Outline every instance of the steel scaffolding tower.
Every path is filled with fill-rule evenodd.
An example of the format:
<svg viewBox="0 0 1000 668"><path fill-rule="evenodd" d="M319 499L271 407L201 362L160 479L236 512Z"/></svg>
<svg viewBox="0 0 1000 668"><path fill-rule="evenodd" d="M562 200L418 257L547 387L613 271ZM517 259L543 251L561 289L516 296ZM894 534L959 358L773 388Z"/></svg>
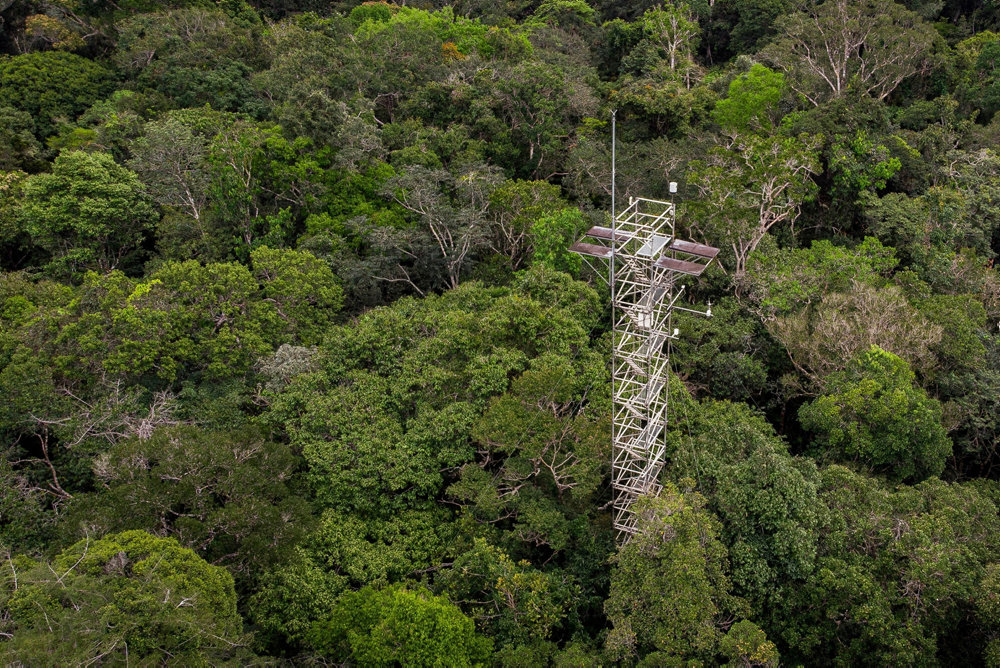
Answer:
<svg viewBox="0 0 1000 668"><path fill-rule="evenodd" d="M572 245L570 250L583 256L607 262L612 306L613 340L612 374L614 411L612 430L613 452L614 526L622 543L638 530L632 505L639 496L660 492L659 473L663 466L668 403L669 343L679 334L671 325L672 311L679 310L711 316L711 308L704 312L677 306L685 287L676 283L683 276L699 276L718 254L719 249L674 238L675 212L674 203L631 197L628 208L613 217L612 228L592 227L582 240Z"/></svg>

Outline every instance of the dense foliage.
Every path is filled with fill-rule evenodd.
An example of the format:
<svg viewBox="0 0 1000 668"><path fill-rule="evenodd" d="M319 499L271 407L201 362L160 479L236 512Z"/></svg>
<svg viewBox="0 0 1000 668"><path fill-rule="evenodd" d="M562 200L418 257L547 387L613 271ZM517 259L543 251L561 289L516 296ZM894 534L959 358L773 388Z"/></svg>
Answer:
<svg viewBox="0 0 1000 668"><path fill-rule="evenodd" d="M996 3L915 0L497 1L137 0L0 0L0 658L13 665L316 663L326 665L1000 665L1000 281L993 263L1000 250L1000 18ZM679 234L721 248L717 264L686 284L682 305L713 303L712 319L676 315L662 493L639 501L640 534L618 547L610 522L611 318L606 282L566 247L590 226L609 220L611 110L617 110L617 197L668 197L678 181Z"/></svg>

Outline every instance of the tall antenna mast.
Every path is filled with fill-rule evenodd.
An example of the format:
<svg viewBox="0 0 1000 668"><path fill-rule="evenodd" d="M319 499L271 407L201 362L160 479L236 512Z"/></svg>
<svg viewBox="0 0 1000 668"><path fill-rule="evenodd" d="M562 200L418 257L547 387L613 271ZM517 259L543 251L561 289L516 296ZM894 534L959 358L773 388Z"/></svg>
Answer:
<svg viewBox="0 0 1000 668"><path fill-rule="evenodd" d="M617 109L611 111L612 117L612 129L611 152L611 210L612 224L614 227L614 219L616 215L616 164L616 119Z"/></svg>
<svg viewBox="0 0 1000 668"><path fill-rule="evenodd" d="M612 227L611 240L617 239L616 181L616 121L617 109L612 110L611 167L611 223ZM610 293L610 309L612 326L617 320L616 300L615 257L613 251L608 262L609 266L608 281ZM617 428L614 419L611 425L613 460L615 460L617 437ZM613 332L613 339L611 355L612 371L617 367L617 347L614 342L618 339ZM612 397L616 396L617 389L616 384L616 374L612 373L611 380L611 391ZM617 516L617 499L618 491L614 488L615 502L615 513ZM588 232L588 236L592 232L593 228ZM612 249L615 243L611 241ZM618 477L613 475L614 480Z"/></svg>
<svg viewBox="0 0 1000 668"><path fill-rule="evenodd" d="M612 448L613 521L619 543L625 543L637 530L637 517L631 507L641 495L657 495L660 490L659 475L664 463L668 400L669 343L678 337L678 330L672 328L671 315L676 310L711 316L711 309L703 312L676 305L686 287L677 283L683 276L699 276L720 252L717 248L677 239L675 235L675 208L673 202L631 197L627 208L617 213L615 194L616 162L616 111L612 111L612 223L610 228L598 226L590 228L581 240L570 246L570 250L579 254L595 269L592 259L608 262L608 279L611 292L613 335L612 366L612 395L613 399ZM670 194L676 193L676 183L670 182Z"/></svg>

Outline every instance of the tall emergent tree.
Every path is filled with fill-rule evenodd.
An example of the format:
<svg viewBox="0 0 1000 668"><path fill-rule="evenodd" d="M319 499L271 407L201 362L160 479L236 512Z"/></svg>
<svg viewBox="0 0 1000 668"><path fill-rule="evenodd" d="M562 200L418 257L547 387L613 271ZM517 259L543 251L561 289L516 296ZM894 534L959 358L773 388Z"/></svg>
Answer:
<svg viewBox="0 0 1000 668"><path fill-rule="evenodd" d="M924 69L936 34L933 28L921 20L918 14L891 0L828 0L819 4L810 4L806 10L785 16L779 22L779 34L785 35L763 50L764 57L777 68L787 72L792 89L816 107L828 99L842 96L851 90L883 100L889 96L904 79Z"/></svg>
<svg viewBox="0 0 1000 668"><path fill-rule="evenodd" d="M688 180L697 189L698 197L690 204L695 232L726 250L735 278L739 279L745 274L749 257L774 227L780 224L792 225L799 216L802 204L813 197L818 188L810 177L820 172L817 137L807 135L789 136L777 127L777 106L785 88L784 77L758 64L730 84L728 97L717 104L712 116L721 128L723 137L704 159L690 162Z"/></svg>

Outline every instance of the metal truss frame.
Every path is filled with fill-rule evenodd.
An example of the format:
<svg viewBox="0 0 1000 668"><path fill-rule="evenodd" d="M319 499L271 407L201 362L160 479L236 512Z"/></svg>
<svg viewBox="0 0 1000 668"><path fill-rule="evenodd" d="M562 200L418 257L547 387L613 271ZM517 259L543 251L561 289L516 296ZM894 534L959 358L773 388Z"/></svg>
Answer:
<svg viewBox="0 0 1000 668"><path fill-rule="evenodd" d="M699 276L718 254L718 249L675 239L675 209L673 203L641 198L630 198L629 206L613 218L612 228L592 227L584 237L598 243L581 240L570 247L600 273L606 268L611 289L613 336L612 379L613 411L612 441L613 524L622 543L637 531L637 518L631 506L641 495L657 495L660 490L659 475L664 463L669 396L669 365L670 343L678 334L672 327L671 316L675 310L702 313L676 305L685 288L677 282L682 276ZM609 266L597 268L593 260L605 262Z"/></svg>

